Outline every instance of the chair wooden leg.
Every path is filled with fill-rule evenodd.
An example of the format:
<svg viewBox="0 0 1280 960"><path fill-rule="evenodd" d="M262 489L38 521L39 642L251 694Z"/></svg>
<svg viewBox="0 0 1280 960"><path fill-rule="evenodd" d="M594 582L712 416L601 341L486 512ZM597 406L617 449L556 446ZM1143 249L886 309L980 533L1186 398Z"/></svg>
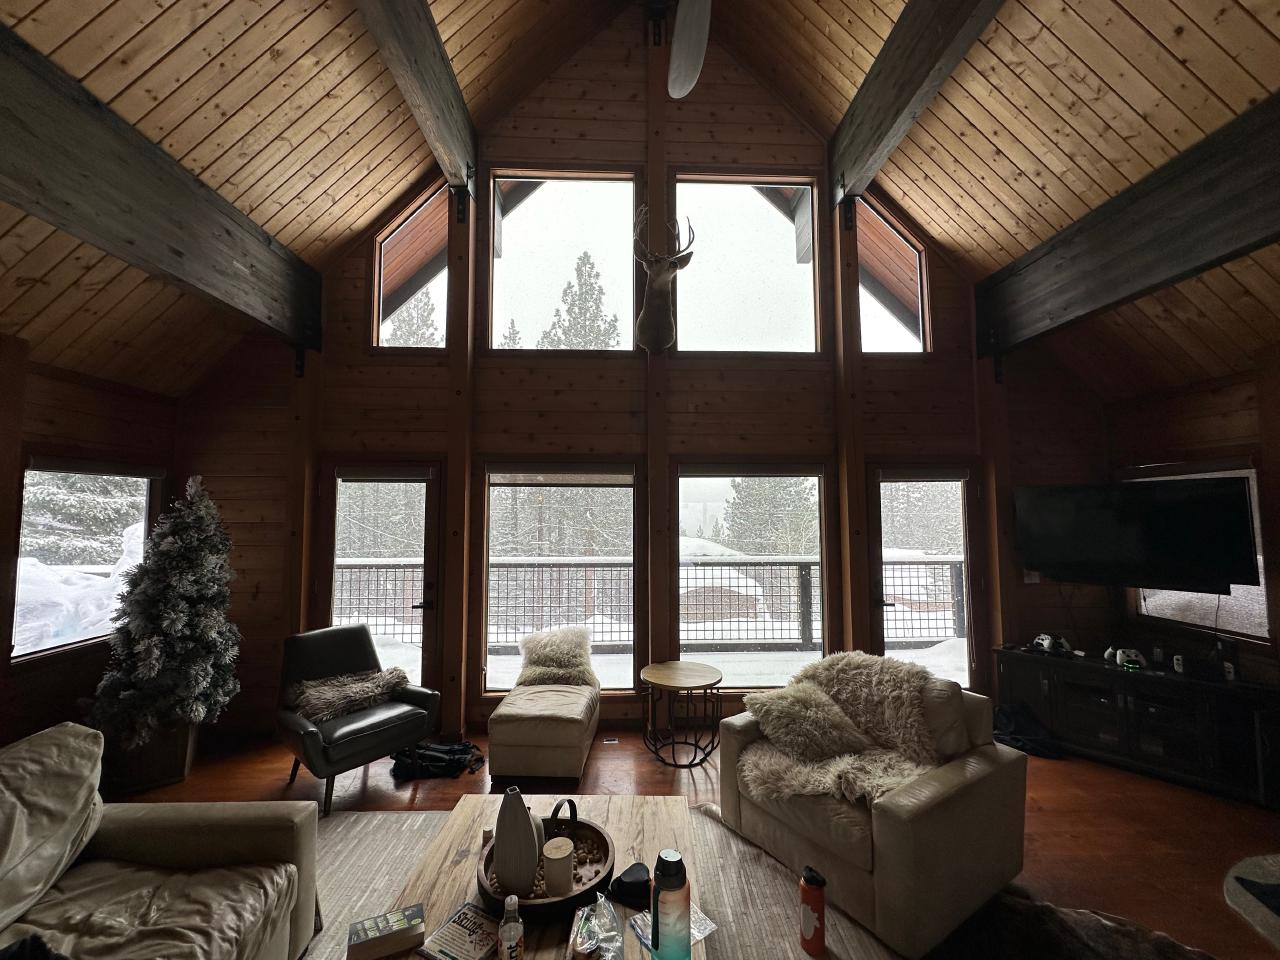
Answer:
<svg viewBox="0 0 1280 960"><path fill-rule="evenodd" d="M288 782L290 784L294 783L298 774L300 766L300 759L296 758L293 761L291 771Z"/></svg>
<svg viewBox="0 0 1280 960"><path fill-rule="evenodd" d="M331 776L326 781L325 792L322 813L323 816L328 816L331 810L332 796L334 787L335 777Z"/></svg>

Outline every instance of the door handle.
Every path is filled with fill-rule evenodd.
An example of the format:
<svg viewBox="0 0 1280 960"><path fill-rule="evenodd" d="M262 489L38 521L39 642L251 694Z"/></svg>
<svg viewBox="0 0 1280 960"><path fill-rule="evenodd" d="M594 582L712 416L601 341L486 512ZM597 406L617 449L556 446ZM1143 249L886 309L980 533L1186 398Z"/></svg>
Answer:
<svg viewBox="0 0 1280 960"><path fill-rule="evenodd" d="M412 610L434 610L434 605L432 601L424 601L410 605Z"/></svg>

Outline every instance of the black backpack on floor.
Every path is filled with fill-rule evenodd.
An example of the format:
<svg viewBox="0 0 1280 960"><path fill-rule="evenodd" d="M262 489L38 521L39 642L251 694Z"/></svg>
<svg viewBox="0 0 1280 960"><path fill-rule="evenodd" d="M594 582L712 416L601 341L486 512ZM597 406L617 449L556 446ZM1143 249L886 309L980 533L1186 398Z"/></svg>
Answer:
<svg viewBox="0 0 1280 960"><path fill-rule="evenodd" d="M401 750L390 755L393 761L392 774L396 781L445 777L456 778L464 772L477 773L485 763L485 757L475 745L467 741L455 744L438 744L425 742Z"/></svg>

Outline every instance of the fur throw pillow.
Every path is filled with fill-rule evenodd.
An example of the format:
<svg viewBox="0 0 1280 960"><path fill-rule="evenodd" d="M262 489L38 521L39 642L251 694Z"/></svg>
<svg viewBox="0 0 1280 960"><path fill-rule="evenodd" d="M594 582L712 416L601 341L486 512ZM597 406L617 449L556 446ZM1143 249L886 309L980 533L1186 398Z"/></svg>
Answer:
<svg viewBox="0 0 1280 960"><path fill-rule="evenodd" d="M560 684L600 688L599 681L591 666L590 655L591 630L581 626L568 626L531 634L522 639L519 645L523 658L523 666L516 682L517 686Z"/></svg>
<svg viewBox="0 0 1280 960"><path fill-rule="evenodd" d="M826 693L811 683L798 682L779 689L749 694L744 699L745 708L755 717L768 740L782 751L800 759L817 762L846 754L860 753L876 745L863 734Z"/></svg>
<svg viewBox="0 0 1280 960"><path fill-rule="evenodd" d="M289 690L289 698L298 714L315 723L319 723L385 702L397 691L408 685L408 677L400 667L385 670L335 676L298 682Z"/></svg>

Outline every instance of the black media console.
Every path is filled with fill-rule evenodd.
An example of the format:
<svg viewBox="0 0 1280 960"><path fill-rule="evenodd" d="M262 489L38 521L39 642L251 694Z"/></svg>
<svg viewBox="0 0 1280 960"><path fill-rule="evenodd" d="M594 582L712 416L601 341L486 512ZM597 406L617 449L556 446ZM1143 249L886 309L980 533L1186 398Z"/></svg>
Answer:
<svg viewBox="0 0 1280 960"><path fill-rule="evenodd" d="M1194 680L1175 673L1149 669L1132 673L1100 659L1050 655L1005 649L996 651L1000 703L1025 705L1049 728L1064 750L1273 808L1280 808L1280 689L1241 682Z"/></svg>

